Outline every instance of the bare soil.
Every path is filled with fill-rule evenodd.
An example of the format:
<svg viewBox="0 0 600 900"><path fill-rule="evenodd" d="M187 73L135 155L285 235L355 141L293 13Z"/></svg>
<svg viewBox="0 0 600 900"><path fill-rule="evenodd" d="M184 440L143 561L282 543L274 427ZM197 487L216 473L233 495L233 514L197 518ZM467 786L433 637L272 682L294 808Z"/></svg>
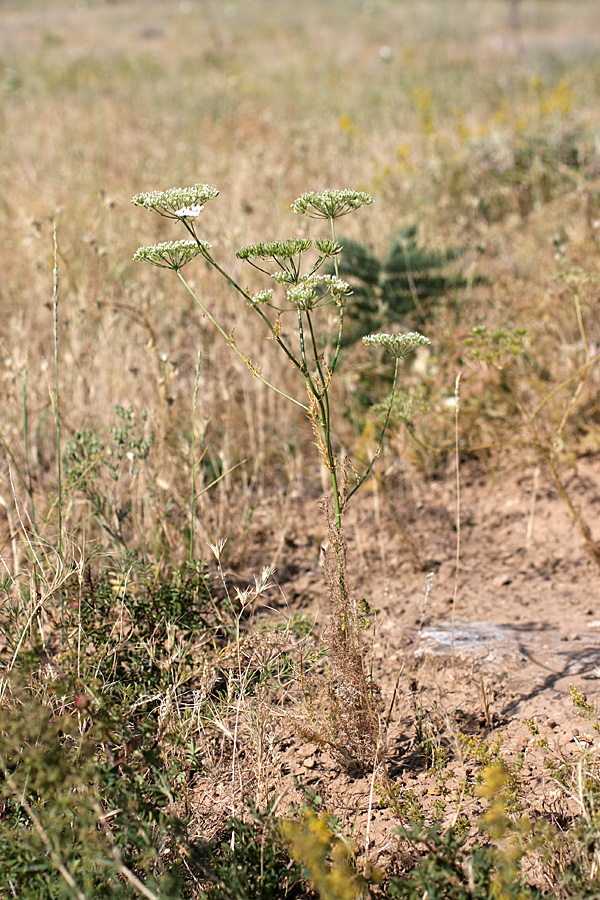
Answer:
<svg viewBox="0 0 600 900"><path fill-rule="evenodd" d="M456 796L460 780L474 771L458 732L491 745L500 739L503 757L510 765L520 758L524 810L534 816L556 815L560 794L545 763L549 754L567 755L593 749L599 740L590 723L577 715L569 692L573 685L592 702L600 702L600 609L598 605L598 568L550 476L542 467L486 473L481 465L471 460L460 468L460 561L456 580L457 527L456 472L425 484L411 473L385 494L364 490L354 503L347 522L350 567L357 596L366 598L378 613L372 648L375 680L379 683L390 717L385 754L391 777L409 819L411 803L448 824L463 812L476 820L482 809L479 800ZM367 833L371 858L397 865L402 858L397 815L381 797L377 779L351 777L325 749L290 735L289 727L278 730L275 718L271 758L271 791L281 811L300 798L298 783L314 788L364 850ZM295 515L264 512L245 551L245 560L261 568L268 545L275 546L283 606L315 617L318 626L326 621L327 603L324 573L319 563L321 528L317 496L302 499L301 492L292 499ZM600 457L588 457L561 472L571 500L582 513L593 534L600 533ZM231 776L225 775L217 784L210 778L198 784L194 800L199 828L207 835L217 824L216 809L231 804ZM450 760L441 777L428 765L418 727L448 751Z"/></svg>

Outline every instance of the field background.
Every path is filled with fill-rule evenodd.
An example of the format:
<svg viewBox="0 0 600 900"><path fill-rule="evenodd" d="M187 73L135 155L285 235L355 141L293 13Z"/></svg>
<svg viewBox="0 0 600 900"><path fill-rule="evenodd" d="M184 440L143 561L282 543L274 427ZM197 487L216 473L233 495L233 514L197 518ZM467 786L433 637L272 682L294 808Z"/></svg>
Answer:
<svg viewBox="0 0 600 900"><path fill-rule="evenodd" d="M208 182L223 194L206 212L205 234L240 279L258 284L232 255L241 244L300 232L305 226L289 213L289 203L303 191L348 185L374 193L376 206L343 222L343 235L359 239L382 255L399 227L417 223L422 243L431 248L466 247L464 273L473 282L485 275L487 287L461 294L460 312L440 310L430 335L439 361L434 403L451 395L458 370L457 343L473 325L533 327L536 355L579 340L571 300L565 310L547 279L597 249L589 240L598 201L593 156L596 150L598 77L594 3L524 2L520 32L509 29L507 4L459 3L324 4L299 8L289 4L3 4L2 172L4 176L1 292L6 392L4 440L15 450L23 440L21 389L25 370L31 414L31 455L37 479L53 468L54 433L45 367L52 359L52 221L57 221L60 289L59 330L65 438L87 427L100 434L113 422L116 404L147 411L156 437L153 463L167 500L180 490L197 355L202 352L201 401L208 453L224 469L243 458L248 461L236 478L260 487L275 468L285 471L303 457L308 428L251 380L218 343L184 291L169 278L130 261L137 245L177 237L163 222L130 206L130 197L139 191ZM291 374L270 351L260 331L222 284L198 270L192 278L251 355L265 354L265 372L289 382ZM534 145L525 171L513 160L519 146ZM544 161L534 146L541 134L557 158ZM570 147L587 168L566 165ZM287 419L284 443L271 426ZM483 443L465 419L469 444ZM568 260L557 265L557 248ZM178 537L166 537L174 551Z"/></svg>
<svg viewBox="0 0 600 900"><path fill-rule="evenodd" d="M315 635L327 620L327 593L318 559L327 532L317 504L327 487L307 420L248 374L173 275L131 261L137 246L185 237L170 223L130 205L138 192L207 183L221 191L202 213L200 233L235 279L257 291L266 283L234 254L243 244L320 232L290 212L290 203L303 192L346 187L371 193L376 203L340 221L338 231L384 257L398 230L416 224L419 245L435 251L462 248L452 270L464 283L390 324L393 330L420 330L431 339L431 349L405 365L401 384L415 396L408 426L395 417L374 476L357 496L347 520L351 575L381 617L371 641L386 708L396 699L387 742L398 792L445 824L455 815L442 775L436 800L423 764L461 728L488 742L505 728L508 762L529 748L525 719L575 752L582 741L569 695L573 683L593 697L600 649L596 640L600 467L599 374L591 361L599 351L600 129L600 7L596 1L522 0L515 10L504 0L272 0L160 2L0 0L0 388L0 547L5 577L5 640L11 667L30 639L49 652L56 638L58 585L105 578L118 602L140 564L165 584L183 563L208 557L211 578L217 568L207 542L228 541L221 555L225 586L245 586L264 565L275 565L278 588L258 618L302 619ZM186 809L197 833L210 839L249 796L258 803L294 795L293 775L315 785L343 823L378 861L395 866L394 812L372 809L372 784L341 773L324 748L303 741L286 718L284 696L223 707L220 724L184 726L206 750L201 774L188 772ZM365 461L376 445L373 404L390 388L384 371L359 344L347 348L337 392L339 451ZM302 399L302 387L238 297L199 261L185 271L205 303L269 379ZM491 662L467 655L459 670L435 645L427 663L413 654L425 629L447 624L453 607L461 620L524 627ZM486 329L503 353L513 328L524 329L518 356L472 356L472 328ZM225 737L232 718L245 723L245 769L239 780L223 781L238 740ZM534 752L522 786L525 807L550 780ZM181 682L216 664L205 646ZM191 472L201 493L191 517ZM58 483L57 399L63 469ZM462 546L457 580L457 514ZM460 413L456 419L456 378L460 374ZM265 751L264 722L275 735Z"/></svg>

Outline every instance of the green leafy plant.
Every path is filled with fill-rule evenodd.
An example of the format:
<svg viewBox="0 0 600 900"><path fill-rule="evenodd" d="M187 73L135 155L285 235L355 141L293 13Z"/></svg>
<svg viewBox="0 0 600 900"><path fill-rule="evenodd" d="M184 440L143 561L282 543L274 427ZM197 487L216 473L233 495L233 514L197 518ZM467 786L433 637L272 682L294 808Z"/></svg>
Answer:
<svg viewBox="0 0 600 900"><path fill-rule="evenodd" d="M279 830L279 823L271 809L260 812L250 805L248 819L244 820L234 817L227 821L213 840L197 846L193 860L195 872L204 883L202 897L208 900L289 900L306 896L300 866L292 861L285 849Z"/></svg>
<svg viewBox="0 0 600 900"><path fill-rule="evenodd" d="M412 224L400 229L391 243L387 255L382 258L357 241L341 240L343 251L338 272L352 284L353 301L348 310L349 325L345 339L346 343L356 341L367 331L379 329L386 323L395 323L413 319L424 322L430 318L436 300L451 290L464 287L467 283L461 275L448 273L448 266L465 255L465 248L438 250L429 249L418 243L418 225Z"/></svg>
<svg viewBox="0 0 600 900"><path fill-rule="evenodd" d="M379 739L377 691L367 676L361 640L362 615L349 589L341 519L352 497L369 476L382 445L394 399L401 360L417 347L430 342L420 334L370 334L363 338L364 345L383 350L395 360L391 394L374 455L361 472L351 466L354 483L348 484L347 467L335 445L334 411L330 401L331 386L338 367L343 340L345 310L351 294L350 285L339 277L339 257L343 249L336 237L336 220L374 201L369 194L351 190L329 190L302 194L291 206L293 213L325 222L329 229L329 237L296 237L247 245L237 251L236 256L269 278L271 286L251 295L215 260L210 243L198 236L197 223L206 203L217 196L218 190L202 183L192 187L142 193L133 197L133 204L182 224L191 238L138 248L133 259L173 270L222 337L261 382L307 414L312 426L319 454L330 475L332 510L325 508L330 540L330 558L327 568L332 614L326 638L331 659L328 690L331 729L320 737L338 750L346 762L361 767L372 765L377 754ZM232 330L226 330L182 275L182 268L198 256L216 270L260 318L269 336L297 372L308 395L303 401L265 380L260 366L238 347ZM329 315L337 322L335 328L326 328ZM324 270L330 263L334 272Z"/></svg>
<svg viewBox="0 0 600 900"><path fill-rule="evenodd" d="M130 731L113 704L103 707L83 693L73 693L66 683L56 682L47 702L34 697L14 678L11 683L11 705L0 710L0 888L1 896L48 899L96 896L182 898L184 883L179 846L184 834L181 820L164 812L173 798L156 745L156 728ZM161 846L170 841L174 853L167 868L161 864ZM56 711L62 705L67 707L64 713Z"/></svg>
<svg viewBox="0 0 600 900"><path fill-rule="evenodd" d="M431 900L488 900L493 897L499 900L535 900L543 896L542 892L527 882L519 864L526 854L538 845L531 833L531 824L526 817L514 817L508 811L509 800L506 791L509 774L502 763L495 763L485 768L479 794L488 800L488 809L480 820L480 829L487 835L489 843L470 846L468 842L469 829L458 823L444 831L437 825L426 827L418 825L402 829L402 835L413 844L425 851L414 869L406 876L391 878L389 885L389 897L416 900L425 896Z"/></svg>

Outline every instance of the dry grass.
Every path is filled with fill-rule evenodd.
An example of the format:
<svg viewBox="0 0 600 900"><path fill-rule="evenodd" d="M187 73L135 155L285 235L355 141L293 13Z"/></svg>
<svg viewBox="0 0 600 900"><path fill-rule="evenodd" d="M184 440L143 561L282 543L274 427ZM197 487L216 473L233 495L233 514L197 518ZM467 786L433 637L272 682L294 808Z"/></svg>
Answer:
<svg viewBox="0 0 600 900"><path fill-rule="evenodd" d="M127 549L162 566L181 562L189 552L191 466L198 460L197 489L234 470L198 499L196 550L226 534L225 563L243 574L260 553L263 565L286 555L282 546L250 547L250 522L259 536L261 514L284 523L293 515L293 499L321 493L311 426L279 397L260 386L215 334L176 279L131 261L137 246L174 238L164 222L131 206L131 196L141 191L206 182L222 191L203 213L204 236L239 281L259 290L265 284L233 254L243 244L301 233L305 226L289 211L289 203L304 191L346 186L374 194L375 206L343 221L340 233L384 253L398 227L418 221L422 242L435 249L465 245L466 289L442 299L430 321L417 324L432 340L432 355L404 373L404 385L423 392L424 411L413 419L418 442L397 422L383 466L406 465L430 474L453 446L455 378L461 370L461 445L488 462L510 442L524 461L548 454L553 461L599 450L600 422L595 405L599 377L593 365L540 408L535 443L525 415L597 353L600 129L597 101L600 59L594 40L600 16L595 0L526 0L520 30L509 28L508 3L464 0L388 2L381 0L190 2L27 0L0 8L0 164L4 177L0 208L0 347L3 422L0 455L0 548L7 576L31 578L31 597L59 597L63 577L84 584L84 561L100 544L113 555ZM272 800L278 780L274 733L284 726L277 710L300 697L284 678L278 700L258 694L241 710L242 685L268 664L241 660L238 641L237 678L223 646L218 670L227 674L225 712L216 712L210 736L188 710L186 727L209 746L212 766L199 790L220 784L219 809L238 808L243 794ZM54 421L53 250L53 223L58 233L58 354L63 447L84 431L98 436L113 455L103 457L95 484L106 501L104 526L81 491L64 485L64 546L80 547L64 574L51 553L33 566L28 535L57 544L57 453ZM297 395L294 373L217 275L198 263L189 281L270 381ZM472 327L527 329L523 354L511 362L470 357L464 345ZM147 458L125 453L114 473L116 406L135 410L137 440L152 440ZM360 455L370 439L369 413L362 409L344 425L342 444ZM352 408L358 374L366 369L362 350L353 350L348 378L336 391L339 404ZM296 639L286 627L268 659L313 652L311 638ZM247 730L247 772L238 767L238 730ZM130 501L133 508L117 541L119 512ZM33 598L24 612L30 626L38 613ZM322 523L306 540L316 544L327 528ZM351 677L364 683L361 655ZM372 759L375 738L368 738L365 759Z"/></svg>
<svg viewBox="0 0 600 900"><path fill-rule="evenodd" d="M563 198L545 204L538 195L526 220L510 207L496 227L477 212L477 197L489 188L473 145L486 140L493 148L524 127L535 130L541 107L564 77L569 80L569 108L563 118L595 127L594 85L598 70L589 41L594 3L579 3L575 12L559 3L530 3L520 38L507 31L505 6L490 2L471 15L467 4L457 2L440 27L435 4L316 4L305 12L285 5L206 3L182 14L178 5L125 3L5 8L2 172L4 176L1 276L5 405L4 440L23 457L22 378L26 369L34 474L42 503L52 483L54 440L46 368L52 358L51 223L56 219L60 251L60 374L66 438L87 426L99 432L113 422L115 404L147 410L155 433L154 472L170 500L185 494L192 388L198 350L202 353L200 393L206 445L224 469L245 458L240 482L268 489L266 470L284 472L306 443L309 429L290 420L284 458L274 423L292 418L278 400L248 381L176 284L130 262L135 246L165 237L162 223L143 217L128 201L139 190L204 181L218 186L223 194L206 217L207 236L229 261L235 248L254 239L288 234L301 227L288 213L287 203L306 189L348 184L375 193L377 206L346 231L381 251L398 225L419 220L429 243L442 247L468 241L468 270L490 280L462 301L458 334L454 309L437 316L435 343L444 356L432 389L450 394L456 371L456 341L473 323L534 325L536 346L574 347L579 336L570 309L556 321L556 290L546 281L556 270L554 238L564 237L572 264L585 265L596 256L585 215L595 184L573 175ZM266 369L291 385L291 376L231 294L199 267L193 280L229 327L234 321L239 344L266 356ZM547 114L546 128L561 124L561 110ZM250 277L238 262L233 271L243 280ZM379 49L390 45L390 60Z"/></svg>

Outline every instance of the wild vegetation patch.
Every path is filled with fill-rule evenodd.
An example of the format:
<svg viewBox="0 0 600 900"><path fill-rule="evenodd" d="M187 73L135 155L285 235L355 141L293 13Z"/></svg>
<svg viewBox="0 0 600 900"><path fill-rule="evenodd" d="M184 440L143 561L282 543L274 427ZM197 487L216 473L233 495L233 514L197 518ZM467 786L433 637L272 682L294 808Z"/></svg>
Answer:
<svg viewBox="0 0 600 900"><path fill-rule="evenodd" d="M598 537L598 257L600 225L597 3L542 0L424 3L250 0L244 3L28 0L0 11L1 163L6 185L1 200L0 661L0 897L291 898L592 898L599 894L598 652L594 593L600 556ZM467 639L486 618L514 629L519 638L468 656Z"/></svg>

